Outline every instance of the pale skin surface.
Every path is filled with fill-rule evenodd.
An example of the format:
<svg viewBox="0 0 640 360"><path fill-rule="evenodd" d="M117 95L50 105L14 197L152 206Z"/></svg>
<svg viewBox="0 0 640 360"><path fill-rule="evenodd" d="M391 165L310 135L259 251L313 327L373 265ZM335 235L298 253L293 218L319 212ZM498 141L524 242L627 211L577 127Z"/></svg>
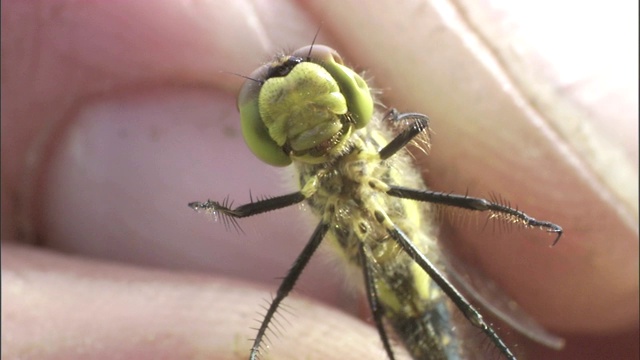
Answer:
<svg viewBox="0 0 640 360"><path fill-rule="evenodd" d="M567 233L555 249L546 246L552 239L540 234L491 242L491 232L457 239L476 255L481 265L534 315L568 340L568 351L543 355L561 358L638 358L637 216L611 210L617 202L632 203L638 199L593 195L612 192L602 180L611 174L581 168L582 162L566 167L561 160L573 155L571 142L557 144L563 138L504 110L505 118L512 119L517 133L503 138L497 129L466 127L469 117L454 104L448 109L427 91L443 90L461 79L454 77L422 87L424 81L409 84L410 79L430 78L413 61L429 64L427 57L412 58L416 52L372 51L376 46L399 43L405 27L369 28L356 22L338 26L341 8L319 14L318 10L282 2L275 9L248 4L207 6L169 2L149 7L146 1L116 3L2 2L2 327L2 358L97 358L244 358L260 306L277 285L273 278L283 275L311 231L309 227L284 230L286 217L272 216L243 226L249 235L239 236L187 209L187 202L230 195L238 204L248 199L247 193L278 195L287 191L268 183L279 181L255 161L244 167L250 157L236 134L235 94L242 80L220 70L248 74L278 48L307 45L318 27L316 19L325 20L321 35L350 62L370 69L378 87L389 90L385 102L404 110L429 112L436 131L427 177L436 189L485 195L493 189L536 217L561 223ZM289 302L296 316L283 324L283 341L274 341L273 357L299 358L294 354L358 358L384 357L376 332L366 326L323 305ZM349 309L338 281L323 283L331 275L320 266L300 283L304 293ZM505 94L489 90L481 80L465 77L464 81L487 89L481 104L499 104ZM533 138L542 158L520 162L523 141ZM129 264L201 270L198 275L136 267ZM400 8L370 9L392 20ZM624 153L634 153L634 149L614 137L609 140ZM259 285L229 281L232 275L263 282ZM421 108L413 100L421 93L431 105ZM617 126L634 133L636 124L623 122ZM43 248L19 245L15 241L38 242ZM499 161L511 164L507 169L487 167ZM482 114L471 98L460 100ZM461 64L452 64L448 74L459 73ZM95 258L124 260L130 264L99 261ZM368 34L373 44L362 43L361 34ZM260 234L272 237L274 242L263 241ZM499 140L481 142L490 134ZM410 78L402 78L402 70L410 71ZM74 253L69 257L52 248Z"/></svg>

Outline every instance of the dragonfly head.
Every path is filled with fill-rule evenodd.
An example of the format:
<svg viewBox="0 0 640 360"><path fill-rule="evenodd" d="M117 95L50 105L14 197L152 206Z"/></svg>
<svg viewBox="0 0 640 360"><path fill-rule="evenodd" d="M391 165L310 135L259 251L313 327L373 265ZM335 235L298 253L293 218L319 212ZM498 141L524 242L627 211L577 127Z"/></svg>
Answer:
<svg viewBox="0 0 640 360"><path fill-rule="evenodd" d="M275 166L287 166L294 160L315 164L326 162L343 151L352 132L367 125L373 114L373 98L365 80L351 69L343 65L342 59L336 51L324 45L312 45L298 49L290 55L283 56L255 70L245 82L238 96L238 107L240 112L242 132L245 140L251 150L260 160Z"/></svg>

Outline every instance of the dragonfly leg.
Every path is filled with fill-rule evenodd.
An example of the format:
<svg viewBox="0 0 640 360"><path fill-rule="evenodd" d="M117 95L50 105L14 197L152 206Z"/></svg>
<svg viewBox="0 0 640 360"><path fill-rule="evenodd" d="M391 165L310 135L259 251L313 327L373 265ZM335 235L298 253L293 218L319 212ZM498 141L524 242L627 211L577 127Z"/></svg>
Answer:
<svg viewBox="0 0 640 360"><path fill-rule="evenodd" d="M364 276L366 295L373 317L373 319L379 334L385 350L390 360L394 360L395 359L383 321L384 310L378 302L379 297L372 271L372 266L369 260L369 256L365 248L365 245L361 243L359 249L360 260Z"/></svg>
<svg viewBox="0 0 640 360"><path fill-rule="evenodd" d="M417 136L420 135L424 135L428 136L425 140L428 148L429 119L426 115L418 113L400 113L395 109L391 109L384 119L389 119L393 122L408 122L408 125L390 142L382 149L378 153L382 161L387 159L403 148Z"/></svg>
<svg viewBox="0 0 640 360"><path fill-rule="evenodd" d="M228 201L220 202L209 200L205 202L192 202L188 204L189 207L197 211L216 212L235 218L242 218L259 214L287 207L302 202L307 198L299 191L289 194L275 197L248 203L237 207L233 209L229 208Z"/></svg>
<svg viewBox="0 0 640 360"><path fill-rule="evenodd" d="M476 211L488 211L497 216L515 222L519 222L526 226L543 228L548 232L557 234L556 238L553 243L554 246L561 236L563 231L559 225L550 222L538 220L517 209L484 199L462 195L431 191L410 189L396 186L389 186L386 194L401 198L450 206Z"/></svg>
<svg viewBox="0 0 640 360"><path fill-rule="evenodd" d="M275 297L271 303L262 321L250 352L250 360L254 360L258 359L260 355L262 342L270 323L281 303L293 288L299 277L325 236L329 228L328 224L324 222L320 222L314 232L310 239L294 262L291 268L281 283L278 289Z"/></svg>
<svg viewBox="0 0 640 360"><path fill-rule="evenodd" d="M482 330L487 337L493 342L496 347L507 359L514 360L516 359L511 351L490 325L485 322L481 314L475 308L455 287L444 275L389 218L385 212L380 209L375 209L373 213L374 218L384 227L389 235L398 243L405 253L415 261L429 276L451 300L473 326Z"/></svg>

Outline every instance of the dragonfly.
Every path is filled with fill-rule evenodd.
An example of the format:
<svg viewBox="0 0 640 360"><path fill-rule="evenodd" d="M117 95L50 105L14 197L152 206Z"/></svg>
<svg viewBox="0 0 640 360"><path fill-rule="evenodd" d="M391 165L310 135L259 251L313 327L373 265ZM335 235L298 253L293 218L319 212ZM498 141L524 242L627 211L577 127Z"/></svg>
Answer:
<svg viewBox="0 0 640 360"><path fill-rule="evenodd" d="M325 242L352 267L362 274L365 295L384 350L389 359L395 359L393 340L398 339L414 359L461 359L470 356L451 313L458 310L470 325L477 328L505 359L517 359L512 350L463 293L467 286L455 286L461 277L453 275L441 258L432 219L435 206L487 213L492 218L530 228L538 228L555 235L554 246L564 232L560 226L551 222L538 220L500 201L429 190L412 162L407 147L412 144L428 152L430 141L430 119L424 114L383 109L364 77L345 64L338 52L327 46L317 44L313 44L276 58L260 67L247 77L238 95L241 129L246 144L257 158L270 165L280 167L292 165L296 171L299 189L288 194L254 200L233 208L230 199L188 203L192 209L221 217L225 223L237 227L239 219L306 202L318 219L318 223L305 246L282 281L263 318L250 350L249 359L257 359L266 352L266 333L278 310L321 243Z"/></svg>

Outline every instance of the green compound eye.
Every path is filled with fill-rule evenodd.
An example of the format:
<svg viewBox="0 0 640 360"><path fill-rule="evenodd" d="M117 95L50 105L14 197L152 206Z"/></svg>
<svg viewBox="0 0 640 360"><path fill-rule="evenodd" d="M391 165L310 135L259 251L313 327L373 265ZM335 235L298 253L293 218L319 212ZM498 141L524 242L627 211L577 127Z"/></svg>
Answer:
<svg viewBox="0 0 640 360"><path fill-rule="evenodd" d="M256 80L247 80L243 86L238 97L238 106L240 111L243 136L249 147L258 158L273 166L288 166L293 158L308 163L321 163L329 160L331 156L340 153L354 129L358 129L367 125L373 114L373 100L366 82L354 71L343 65L341 57L332 49L318 44L299 49L290 56L282 57L273 63L262 66L252 73L250 77Z"/></svg>
<svg viewBox="0 0 640 360"><path fill-rule="evenodd" d="M251 80L246 80L238 96L238 106L241 117L241 128L244 139L248 147L259 159L268 164L275 166L288 166L292 161L289 157L275 141L271 139L267 128L261 119L258 101L258 96L262 86L262 82ZM264 65L253 72L249 77L256 80L265 78L270 65Z"/></svg>

